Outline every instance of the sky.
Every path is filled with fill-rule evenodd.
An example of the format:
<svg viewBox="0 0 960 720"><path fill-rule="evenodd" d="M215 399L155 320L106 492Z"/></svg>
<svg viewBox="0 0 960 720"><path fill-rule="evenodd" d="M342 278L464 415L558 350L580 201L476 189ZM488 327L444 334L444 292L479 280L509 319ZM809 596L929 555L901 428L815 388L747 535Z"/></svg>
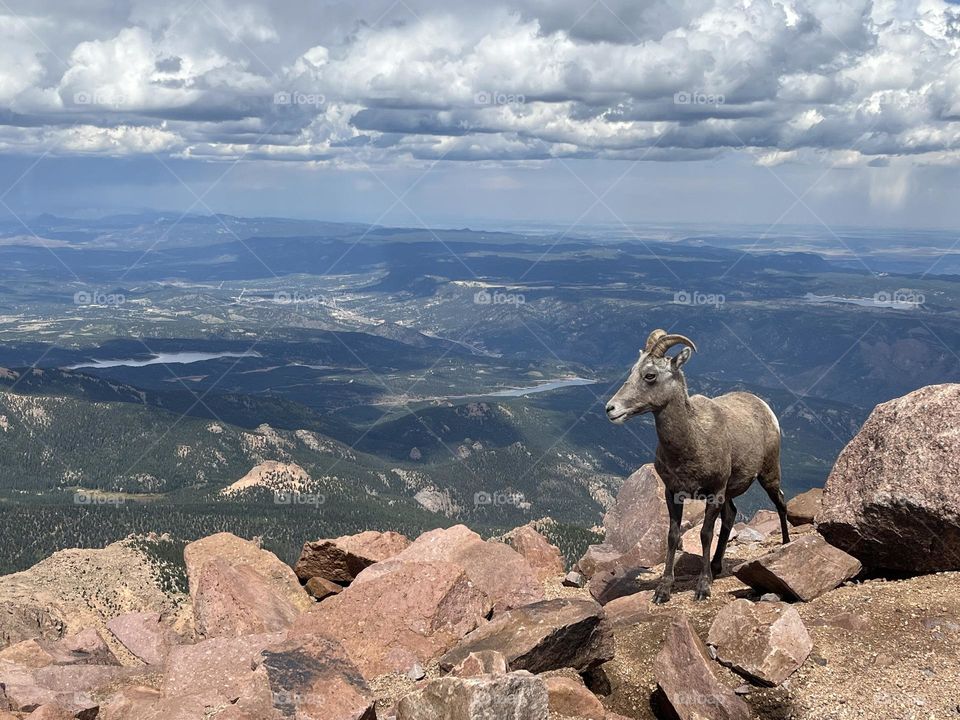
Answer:
<svg viewBox="0 0 960 720"><path fill-rule="evenodd" d="M939 0L380 0L278 2L234 0L0 1L0 216L24 218L44 212L80 217L143 210L299 217L413 226L476 226L538 222L561 225L659 222L789 224L954 228L960 219L960 5Z"/></svg>

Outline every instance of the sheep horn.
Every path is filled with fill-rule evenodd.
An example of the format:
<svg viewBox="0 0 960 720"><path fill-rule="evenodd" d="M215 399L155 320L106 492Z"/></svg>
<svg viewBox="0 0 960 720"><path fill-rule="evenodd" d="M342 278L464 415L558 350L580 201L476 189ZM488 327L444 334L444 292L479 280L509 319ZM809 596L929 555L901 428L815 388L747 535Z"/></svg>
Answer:
<svg viewBox="0 0 960 720"><path fill-rule="evenodd" d="M689 346L692 350L696 351L697 349L694 343L688 338L682 335L676 334L668 334L660 328L652 332L648 338L645 351L653 357L663 357L667 350L676 345L681 344Z"/></svg>

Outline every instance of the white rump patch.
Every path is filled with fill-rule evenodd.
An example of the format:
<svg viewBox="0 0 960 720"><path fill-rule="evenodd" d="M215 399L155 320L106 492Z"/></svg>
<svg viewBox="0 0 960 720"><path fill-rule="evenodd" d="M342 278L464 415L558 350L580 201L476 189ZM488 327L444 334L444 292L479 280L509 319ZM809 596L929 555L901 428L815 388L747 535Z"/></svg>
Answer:
<svg viewBox="0 0 960 720"><path fill-rule="evenodd" d="M771 408L768 403L767 403L761 399L760 401L769 412L778 433L782 436L782 433L779 422L777 417Z"/></svg>

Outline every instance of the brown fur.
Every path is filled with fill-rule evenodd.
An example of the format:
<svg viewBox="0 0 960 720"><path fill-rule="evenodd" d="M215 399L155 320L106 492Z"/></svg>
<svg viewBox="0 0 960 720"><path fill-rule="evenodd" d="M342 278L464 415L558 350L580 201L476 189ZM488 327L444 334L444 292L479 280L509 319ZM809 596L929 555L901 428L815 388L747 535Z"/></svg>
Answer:
<svg viewBox="0 0 960 720"><path fill-rule="evenodd" d="M757 478L776 507L780 517L783 543L789 542L784 498L780 488L780 432L777 419L767 404L757 396L743 392L733 392L712 399L701 395L689 396L681 367L691 357L691 349L687 347L672 358L658 356L655 350L642 352L626 381L606 406L608 419L621 424L634 415L653 412L658 438L655 466L666 487L666 498L670 519L666 566L654 599L659 604L669 599L672 586L675 554L680 541L680 529L684 500L703 497L707 502L701 538L703 550L703 568L696 588L696 599L709 597L711 580L721 572L726 545L737 512L732 500L746 491ZM722 520L717 550L711 563L709 553L717 517Z"/></svg>

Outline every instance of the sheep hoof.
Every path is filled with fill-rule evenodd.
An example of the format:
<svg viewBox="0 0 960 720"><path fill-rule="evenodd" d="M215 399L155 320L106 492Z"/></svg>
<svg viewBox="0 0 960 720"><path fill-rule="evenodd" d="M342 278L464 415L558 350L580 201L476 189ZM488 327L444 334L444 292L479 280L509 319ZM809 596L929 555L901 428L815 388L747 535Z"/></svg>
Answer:
<svg viewBox="0 0 960 720"><path fill-rule="evenodd" d="M658 587L655 592L653 599L653 604L664 604L669 601L671 594L671 588Z"/></svg>
<svg viewBox="0 0 960 720"><path fill-rule="evenodd" d="M694 597L695 601L699 601L707 599L711 596L711 591L709 583L700 582L695 591L695 595Z"/></svg>

